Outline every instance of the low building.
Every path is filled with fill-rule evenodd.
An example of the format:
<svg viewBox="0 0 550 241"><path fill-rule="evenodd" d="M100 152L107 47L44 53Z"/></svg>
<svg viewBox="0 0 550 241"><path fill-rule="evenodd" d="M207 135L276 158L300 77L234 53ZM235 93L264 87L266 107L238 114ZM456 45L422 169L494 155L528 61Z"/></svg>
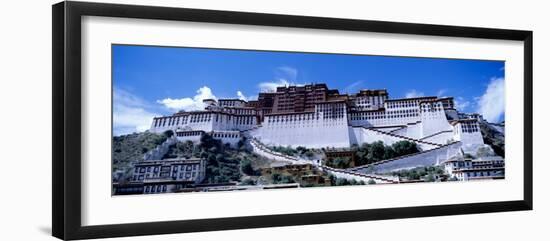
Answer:
<svg viewBox="0 0 550 241"><path fill-rule="evenodd" d="M133 176L129 185L136 189L141 185L143 193L161 193L172 192L177 189L179 189L188 184L197 184L202 182L205 178L206 160L197 158L186 159L184 158L173 158L175 159L154 160L138 162L134 166Z"/></svg>
<svg viewBox="0 0 550 241"><path fill-rule="evenodd" d="M283 174L289 174L295 176L300 176L310 174L313 170L313 165L309 163L299 164L274 163L270 167L261 169L262 175Z"/></svg>
<svg viewBox="0 0 550 241"><path fill-rule="evenodd" d="M319 174L309 174L301 176L300 181L300 185L304 186L315 185L323 185L330 186L331 182L332 181L328 178L323 177L323 175Z"/></svg>
<svg viewBox="0 0 550 241"><path fill-rule="evenodd" d="M220 141L224 144L228 144L230 146L234 148L238 147L238 144L242 137L241 133L238 131L216 131L206 132L199 130L196 131L192 130L176 130L175 134L178 141L183 142L190 141L196 144L200 143L200 141L203 135L208 134L213 138Z"/></svg>
<svg viewBox="0 0 550 241"><path fill-rule="evenodd" d="M498 156L493 156L491 157L484 157L472 160L473 159L456 158L446 161L442 163L447 174L452 178L462 181L474 180L487 179L503 179L505 175L505 163L503 158Z"/></svg>
<svg viewBox="0 0 550 241"><path fill-rule="evenodd" d="M325 155L325 161L328 161L333 160L339 158L344 159L348 159L350 160L349 165L349 167L353 167L355 166L356 156L356 151L352 150L338 149L326 149L324 153Z"/></svg>
<svg viewBox="0 0 550 241"><path fill-rule="evenodd" d="M481 134L481 130L479 125L479 121L476 119L460 119L451 122L453 134L453 140L460 141L472 145L479 145L484 143L483 138Z"/></svg>
<svg viewBox="0 0 550 241"><path fill-rule="evenodd" d="M222 107L245 107L246 103L246 101L239 99L219 99L218 101L218 105Z"/></svg>

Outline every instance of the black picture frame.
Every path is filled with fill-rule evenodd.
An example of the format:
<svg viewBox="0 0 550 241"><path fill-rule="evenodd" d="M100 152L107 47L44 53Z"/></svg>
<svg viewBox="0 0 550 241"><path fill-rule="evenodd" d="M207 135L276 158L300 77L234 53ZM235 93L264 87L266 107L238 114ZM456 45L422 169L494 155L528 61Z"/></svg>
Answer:
<svg viewBox="0 0 550 241"><path fill-rule="evenodd" d="M52 230L53 236L62 239L80 239L159 234L269 227L390 219L466 214L526 210L532 210L533 199L532 178L532 148L533 86L532 75L533 31L512 30L375 21L239 12L112 4L68 1L58 3L52 6L53 41L52 46L53 78L52 171ZM524 41L524 176L523 199L498 202L472 203L465 204L359 210L273 215L174 221L152 222L124 224L89 226L82 226L81 221L81 132L81 20L82 16L95 16L183 21L306 28L317 29L358 31L436 36L443 36Z"/></svg>

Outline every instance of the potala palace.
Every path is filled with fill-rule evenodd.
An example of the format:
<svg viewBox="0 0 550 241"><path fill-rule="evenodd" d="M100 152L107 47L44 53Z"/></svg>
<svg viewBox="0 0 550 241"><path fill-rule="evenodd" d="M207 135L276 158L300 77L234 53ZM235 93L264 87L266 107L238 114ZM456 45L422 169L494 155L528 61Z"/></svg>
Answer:
<svg viewBox="0 0 550 241"><path fill-rule="evenodd" d="M441 98L434 96L411 98L391 99L387 90L362 90L354 94L342 94L337 90L328 88L326 84L312 84L303 86L280 86L273 92L259 93L257 100L247 101L236 99L204 99L204 109L199 111L181 111L168 116L157 117L153 119L150 132L161 133L172 129L177 140L198 142L203 134L208 133L214 138L233 146L245 137L256 153L274 159L299 163L311 163L346 178L369 178L381 182L393 182L394 180L375 176L374 171L382 172L428 165L442 164L451 175L462 180L499 175L504 173L504 162L502 158L480 158L473 160L460 160L456 158L468 154L475 155L480 148L492 148L484 143L479 124L483 120L481 115L461 113L456 110L452 97ZM318 161L302 160L270 151L266 146L282 146L332 149L344 149L356 145L381 141L388 145L403 140L414 142L421 149L420 153L342 170L325 167Z"/></svg>

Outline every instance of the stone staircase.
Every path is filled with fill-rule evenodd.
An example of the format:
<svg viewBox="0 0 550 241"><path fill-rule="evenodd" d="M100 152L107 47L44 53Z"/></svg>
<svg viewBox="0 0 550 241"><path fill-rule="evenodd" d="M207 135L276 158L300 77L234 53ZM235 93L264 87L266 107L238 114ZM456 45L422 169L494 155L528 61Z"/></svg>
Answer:
<svg viewBox="0 0 550 241"><path fill-rule="evenodd" d="M444 130L446 131L442 131L426 136L419 139L420 141L421 139L421 141L435 136L445 133L450 133L454 131L451 130Z"/></svg>
<svg viewBox="0 0 550 241"><path fill-rule="evenodd" d="M414 142L418 144L431 145L429 146L440 147L444 145L440 144L424 141L405 136L395 134L391 132L387 132L372 128L362 127L365 129L371 131L378 132L376 133L387 135L396 138L409 141Z"/></svg>
<svg viewBox="0 0 550 241"><path fill-rule="evenodd" d="M458 141L450 143L443 145L441 145L433 149L428 150L402 156L390 159L380 161L364 165L346 169L348 171L359 172L364 173L368 169L372 167L372 168L376 168L376 165L377 166L389 163L396 162L409 158L422 155L426 155L431 153L435 153L448 148L457 148L456 146L460 144L460 143L461 142Z"/></svg>
<svg viewBox="0 0 550 241"><path fill-rule="evenodd" d="M249 140L249 142L252 148L254 153L255 153L266 158L279 161L288 162L295 164L302 164L309 163L313 164L312 162L302 159L277 152L273 151L266 146L255 138Z"/></svg>
<svg viewBox="0 0 550 241"><path fill-rule="evenodd" d="M147 161L150 160L160 160L168 151L170 146L174 145L178 141L176 137L176 135L173 135L169 138L168 138L162 143L153 149L149 151L143 155L143 160Z"/></svg>
<svg viewBox="0 0 550 241"><path fill-rule="evenodd" d="M371 180L378 184L395 184L399 183L399 177L384 176L371 174L367 174L348 170L344 169L340 169L329 167L324 165L320 165L319 168L328 173L334 176L339 178L352 179L358 181L362 181L367 183Z"/></svg>
<svg viewBox="0 0 550 241"><path fill-rule="evenodd" d="M289 162L293 164L310 164L314 165L318 167L322 170L330 174L339 178L352 179L358 182L361 181L367 183L371 180L381 184L392 184L399 183L399 179L396 177L390 177L371 174L366 174L349 170L343 169L339 169L330 167L323 165L318 165L313 161L302 159L277 152L273 151L256 139L250 139L250 145L252 146L254 153L269 159L280 161Z"/></svg>

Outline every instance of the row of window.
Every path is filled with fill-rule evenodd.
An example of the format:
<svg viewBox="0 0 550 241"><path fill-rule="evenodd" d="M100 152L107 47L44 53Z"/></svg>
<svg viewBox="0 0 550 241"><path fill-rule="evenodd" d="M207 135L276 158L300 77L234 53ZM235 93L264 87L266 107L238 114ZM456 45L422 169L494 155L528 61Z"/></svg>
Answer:
<svg viewBox="0 0 550 241"><path fill-rule="evenodd" d="M382 112L371 112L353 113L350 115L350 119L353 120L369 120L384 119L405 118L417 117L419 116L418 112L417 112L413 110L404 110L407 112L402 113L392 112L394 113Z"/></svg>
<svg viewBox="0 0 550 241"><path fill-rule="evenodd" d="M466 172L462 174L466 176L467 177L488 177L493 176L500 175L502 174L496 171L491 172L489 171L483 171L479 172L475 171L477 172Z"/></svg>
<svg viewBox="0 0 550 241"><path fill-rule="evenodd" d="M430 103L424 103L420 106L420 110L426 112L440 111L444 110L441 102L434 102Z"/></svg>
<svg viewBox="0 0 550 241"><path fill-rule="evenodd" d="M219 105L222 106L242 106L240 107L244 106L244 103L242 101L234 100L219 100Z"/></svg>
<svg viewBox="0 0 550 241"><path fill-rule="evenodd" d="M395 101L387 102L386 103L387 108L409 108L418 107L418 103L419 105L420 101L424 101L426 99L418 99L414 100L409 100L399 101L393 102Z"/></svg>
<svg viewBox="0 0 550 241"><path fill-rule="evenodd" d="M453 169L464 169L462 168L471 169L481 169L486 168L503 167L505 162L501 161L480 161L472 162L468 161L466 162L453 162L452 165Z"/></svg>
<svg viewBox="0 0 550 241"><path fill-rule="evenodd" d="M190 123L204 122L208 122L212 120L212 114L200 114L196 115L191 115L190 119Z"/></svg>
<svg viewBox="0 0 550 241"><path fill-rule="evenodd" d="M175 170L188 170L186 171L195 170L199 167L199 164L186 164L184 165L183 165L162 166L162 170L160 166L154 166L140 167L136 167L134 173L141 173L150 172L157 173L160 171L158 170L166 171L170 171L170 169Z"/></svg>
<svg viewBox="0 0 550 241"><path fill-rule="evenodd" d="M176 132L176 136L180 137L191 136L198 136L202 135L203 132L201 131L186 131L184 132Z"/></svg>
<svg viewBox="0 0 550 241"><path fill-rule="evenodd" d="M290 122L295 121L310 120L319 119L319 114L309 113L308 114L290 115L273 116L267 117L267 121L268 123L277 122Z"/></svg>
<svg viewBox="0 0 550 241"><path fill-rule="evenodd" d="M138 175L134 175L132 179L134 181L143 181L144 179L155 178L159 178L157 177L164 178L169 178L170 176L170 172L163 172L161 173L154 174ZM186 171L177 172L177 171L172 173L172 178L175 179L178 177L178 172L179 174L179 179L184 179L184 174L186 180L193 180L198 176L198 172L194 171L184 172Z"/></svg>
<svg viewBox="0 0 550 241"><path fill-rule="evenodd" d="M498 161L477 161L474 163L473 164L477 166L478 165L503 165L504 163L504 161L500 160L496 160Z"/></svg>
<svg viewBox="0 0 550 241"><path fill-rule="evenodd" d="M218 132L214 132L212 135L212 137L217 138L239 138L240 136L240 134L238 133L228 133Z"/></svg>
<svg viewBox="0 0 550 241"><path fill-rule="evenodd" d="M478 124L475 122L462 122L464 123L460 123L460 125L456 125L454 129L454 133L457 134L458 134L459 130L463 133L475 133L480 131ZM460 126L460 129L457 127Z"/></svg>
<svg viewBox="0 0 550 241"><path fill-rule="evenodd" d="M298 129L316 127L325 128L333 126L347 126L347 123L343 121L329 121L331 122L316 123L318 124L310 123L297 124L281 125L274 125L276 124L266 126L265 128L269 130L277 130Z"/></svg>
<svg viewBox="0 0 550 241"><path fill-rule="evenodd" d="M255 115L255 110L251 109L229 109L228 112L231 113L236 114L240 114Z"/></svg>
<svg viewBox="0 0 550 241"><path fill-rule="evenodd" d="M167 192L167 185L150 185L152 186L147 185L146 187L145 185L144 192L147 193L160 193Z"/></svg>
<svg viewBox="0 0 550 241"><path fill-rule="evenodd" d="M187 116L183 116L179 117L170 117L158 118L154 119L153 127L161 127L168 126L179 125L181 119L181 123L184 124L187 122Z"/></svg>
<svg viewBox="0 0 550 241"><path fill-rule="evenodd" d="M180 119L179 117L175 117L173 118L169 118L155 119L154 122L153 126L156 127L172 126L176 126L180 125ZM256 116L245 116L243 117L235 117L236 119L236 123L234 124L241 125L250 125L255 124L254 119L255 121ZM209 122L212 120L210 116L211 115L201 115L199 116L191 116L189 123ZM182 119L181 124L183 125L187 124L187 119L186 117ZM215 121L218 122L219 120L217 113L215 116ZM231 120L231 116L228 116L227 119L229 121Z"/></svg>
<svg viewBox="0 0 550 241"><path fill-rule="evenodd" d="M378 96L379 97L368 96L370 97L357 97L355 100L355 104L358 105L370 104L371 103L375 105L380 104L382 104L384 100L383 98Z"/></svg>

